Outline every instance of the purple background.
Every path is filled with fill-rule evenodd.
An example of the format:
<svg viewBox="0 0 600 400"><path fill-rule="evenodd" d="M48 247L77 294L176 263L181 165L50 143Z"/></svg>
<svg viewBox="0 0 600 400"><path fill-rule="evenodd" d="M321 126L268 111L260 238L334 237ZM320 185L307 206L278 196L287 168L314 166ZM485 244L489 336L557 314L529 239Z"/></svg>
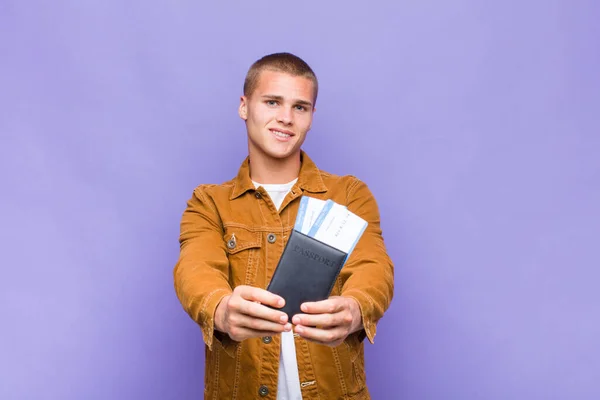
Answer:
<svg viewBox="0 0 600 400"><path fill-rule="evenodd" d="M342 2L63 1L59 2L0 0L0 327L0 399L198 399L202 397L203 349L200 331L182 310L173 291L172 272L178 253L178 223L186 201L197 184L232 178L247 151L244 127L236 112L245 72L252 61L267 53L285 50L299 54L315 68L321 83L318 111L305 148L323 170L357 175L370 185L380 204L386 241L396 267L396 297L380 325L375 345L366 346L368 380L374 399L487 399L600 399L600 27L600 7L596 1L390 1L358 5Z"/></svg>

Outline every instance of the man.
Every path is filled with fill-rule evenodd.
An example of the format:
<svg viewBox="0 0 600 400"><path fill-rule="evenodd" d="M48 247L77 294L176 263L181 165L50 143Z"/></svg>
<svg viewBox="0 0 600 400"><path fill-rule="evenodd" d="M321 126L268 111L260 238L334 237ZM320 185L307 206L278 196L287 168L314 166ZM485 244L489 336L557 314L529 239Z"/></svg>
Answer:
<svg viewBox="0 0 600 400"><path fill-rule="evenodd" d="M263 57L251 66L246 78L238 112L246 124L249 153L234 179L219 185L207 184L196 187L181 220L180 256L174 270L175 289L184 309L201 328L206 347L205 374L205 399L370 399L365 377L363 339L373 342L377 323L389 306L393 293L393 266L384 246L376 202L365 183L352 176L335 176L319 169L301 148L312 123L318 91L316 75L303 60L289 53L278 53ZM272 276L293 227L302 195L335 201L366 220L368 226L339 275L328 300L302 304L302 314L293 316L292 321L279 309L285 303L282 298L265 290Z"/></svg>

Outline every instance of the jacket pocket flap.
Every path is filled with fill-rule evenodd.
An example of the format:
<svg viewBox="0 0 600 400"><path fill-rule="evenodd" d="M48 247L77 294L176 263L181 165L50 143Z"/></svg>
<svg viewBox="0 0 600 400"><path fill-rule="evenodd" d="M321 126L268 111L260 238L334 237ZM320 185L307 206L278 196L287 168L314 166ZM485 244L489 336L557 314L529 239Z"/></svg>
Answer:
<svg viewBox="0 0 600 400"><path fill-rule="evenodd" d="M223 237L225 242L226 249L229 254L235 254L241 251L252 248L261 248L261 239L262 237L260 232L254 232L241 228L232 227L227 229Z"/></svg>

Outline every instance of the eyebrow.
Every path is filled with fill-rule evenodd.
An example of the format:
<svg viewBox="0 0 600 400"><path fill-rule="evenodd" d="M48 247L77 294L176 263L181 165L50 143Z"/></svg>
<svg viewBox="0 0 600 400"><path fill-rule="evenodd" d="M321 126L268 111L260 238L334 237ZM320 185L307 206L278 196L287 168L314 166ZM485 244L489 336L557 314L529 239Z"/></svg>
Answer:
<svg viewBox="0 0 600 400"><path fill-rule="evenodd" d="M260 97L267 99L271 99L276 100L281 102L285 99L281 96L275 95L271 95L267 94ZM309 101L299 99L294 101L295 104L304 105L312 108L313 104Z"/></svg>

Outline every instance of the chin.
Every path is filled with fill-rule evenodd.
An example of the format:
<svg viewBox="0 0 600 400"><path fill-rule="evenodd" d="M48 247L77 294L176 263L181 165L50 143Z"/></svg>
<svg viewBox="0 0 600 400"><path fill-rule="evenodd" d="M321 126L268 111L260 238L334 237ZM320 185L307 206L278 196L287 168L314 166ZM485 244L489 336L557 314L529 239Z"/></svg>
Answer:
<svg viewBox="0 0 600 400"><path fill-rule="evenodd" d="M275 160L284 160L299 154L300 150L299 142L291 143L287 143L287 145L281 145L281 143L272 143L268 141L259 141L249 140L249 149L251 153L260 154L264 157Z"/></svg>
<svg viewBox="0 0 600 400"><path fill-rule="evenodd" d="M278 152L269 152L265 153L271 158L275 159L282 160L286 159L294 155L294 152L284 152L286 153Z"/></svg>
<svg viewBox="0 0 600 400"><path fill-rule="evenodd" d="M269 157L272 158L280 160L286 159L295 155L298 153L298 149L292 149L283 151L274 149L265 149L264 153Z"/></svg>

